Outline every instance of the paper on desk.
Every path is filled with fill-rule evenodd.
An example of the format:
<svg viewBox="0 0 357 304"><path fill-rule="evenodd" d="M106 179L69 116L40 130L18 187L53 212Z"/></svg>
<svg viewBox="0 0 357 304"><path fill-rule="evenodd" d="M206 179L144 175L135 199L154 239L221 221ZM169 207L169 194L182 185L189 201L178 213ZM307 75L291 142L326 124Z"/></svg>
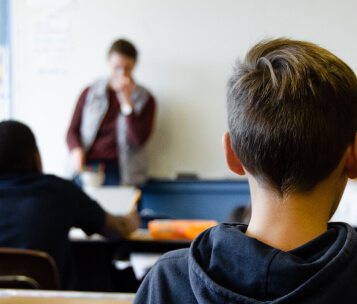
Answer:
<svg viewBox="0 0 357 304"><path fill-rule="evenodd" d="M93 199L99 203L104 210L112 214L117 215L123 215L129 213L131 210L133 201L134 201L138 190L134 187L122 186L105 186L103 187L84 187L83 190Z"/></svg>
<svg viewBox="0 0 357 304"><path fill-rule="evenodd" d="M69 234L68 236L71 241L86 240L98 241L99 240L104 240L106 239L102 236L98 234L94 234L90 236L87 236L85 232L81 229L72 227L69 232Z"/></svg>
<svg viewBox="0 0 357 304"><path fill-rule="evenodd" d="M98 202L101 207L107 212L116 215L123 215L129 213L133 207L133 201L138 200L138 189L134 187L122 186L107 186L103 187L84 187L83 189L89 197ZM71 228L69 232L69 239L72 240L96 240L96 241L105 239L101 235L97 234L88 237L82 229L76 228Z"/></svg>
<svg viewBox="0 0 357 304"><path fill-rule="evenodd" d="M130 256L130 262L132 266L136 279L140 281L154 265L160 257L163 254L155 253L131 253Z"/></svg>

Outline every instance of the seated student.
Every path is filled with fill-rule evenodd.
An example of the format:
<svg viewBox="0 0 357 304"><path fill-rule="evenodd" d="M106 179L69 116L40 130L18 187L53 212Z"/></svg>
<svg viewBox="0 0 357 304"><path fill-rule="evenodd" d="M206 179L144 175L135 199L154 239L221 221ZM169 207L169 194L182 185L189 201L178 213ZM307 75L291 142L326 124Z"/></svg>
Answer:
<svg viewBox="0 0 357 304"><path fill-rule="evenodd" d="M330 303L355 303L357 296L357 235L349 225L342 223L327 223L338 205L348 179L357 177L357 78L345 63L328 51L311 43L284 39L262 41L250 50L243 61L237 64L228 85L228 114L229 132L223 137L227 162L230 169L240 175L247 175L251 191L252 207L252 216L248 226L240 224L221 224L204 232L193 241L191 248L172 252L163 256L148 274L138 292L135 302L148 304L173 303Z"/></svg>
<svg viewBox="0 0 357 304"><path fill-rule="evenodd" d="M41 250L50 254L54 259L59 270L63 288L70 289L75 288L75 276L71 263L71 258L68 237L70 227L78 227L84 230L88 235L98 233L108 236L126 236L138 227L138 215L134 212L125 216L114 216L107 213L76 186L71 182L52 175L46 175L42 173L40 156L33 133L26 125L15 121L2 121L0 125L0 246Z"/></svg>

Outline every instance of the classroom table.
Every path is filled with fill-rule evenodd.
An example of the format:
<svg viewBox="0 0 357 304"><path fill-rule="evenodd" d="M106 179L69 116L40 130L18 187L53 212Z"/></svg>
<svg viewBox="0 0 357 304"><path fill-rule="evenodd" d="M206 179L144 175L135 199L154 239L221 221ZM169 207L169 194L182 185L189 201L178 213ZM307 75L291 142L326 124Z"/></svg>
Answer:
<svg viewBox="0 0 357 304"><path fill-rule="evenodd" d="M142 197L137 201L136 189L128 187L114 187L84 188L86 192L101 204L106 211L115 214L124 214L133 207L133 202L138 202L137 206L142 218L142 228L146 228L148 220L158 218L197 219L214 219L220 222L226 220L235 207L246 205L250 201L249 189L247 181L237 180L150 180L141 187ZM71 248L79 277L79 290L135 292L140 283L134 275L133 270L129 267L118 272L117 265L124 265L125 261L129 261L130 254L135 253L162 254L169 251L189 247L191 242L185 240L165 241L152 239L148 234L147 230L141 230L125 240L109 240L97 235L88 238L79 231L72 230L70 235Z"/></svg>
<svg viewBox="0 0 357 304"><path fill-rule="evenodd" d="M141 229L134 233L127 239L120 239L112 240L96 235L89 237L77 230L72 230L70 234L70 244L73 257L78 276L78 290L89 291L128 292L135 292L139 286L140 282L135 276L129 260L132 253L162 254L169 251L184 248L190 247L190 241L186 240L174 240L170 241L153 239L147 230ZM117 266L120 261L122 265L126 262L129 267L119 270Z"/></svg>
<svg viewBox="0 0 357 304"><path fill-rule="evenodd" d="M154 239L149 233L148 229L139 229L133 233L126 239L108 239L98 234L95 234L90 236L86 236L84 232L80 229L76 228L72 228L69 235L69 239L71 243L89 244L104 244L111 245L115 247L122 247L124 246L132 251L143 252L149 251L150 252L161 252L161 253L178 249L185 248L190 246L191 241L182 239L172 240L162 240Z"/></svg>
<svg viewBox="0 0 357 304"><path fill-rule="evenodd" d="M3 304L82 304L86 303L91 304L128 304L133 302L135 296L134 294L114 293L81 292L55 291L29 290L0 289L0 303Z"/></svg>
<svg viewBox="0 0 357 304"><path fill-rule="evenodd" d="M132 253L142 253L137 260L143 259L143 253L151 254L150 261L155 261L153 255L162 254L168 251L188 247L191 243L187 241L158 241L153 239L147 230L140 230L135 233L128 239L107 239L97 234L88 237L82 230L76 228L72 228L69 234L70 244L77 275L77 289L84 291L136 292L141 280L136 277L129 261ZM140 191L133 187L120 186L112 187L104 186L106 187L85 187L83 190L100 204L106 211L116 215L125 214L129 212L138 202L140 197Z"/></svg>

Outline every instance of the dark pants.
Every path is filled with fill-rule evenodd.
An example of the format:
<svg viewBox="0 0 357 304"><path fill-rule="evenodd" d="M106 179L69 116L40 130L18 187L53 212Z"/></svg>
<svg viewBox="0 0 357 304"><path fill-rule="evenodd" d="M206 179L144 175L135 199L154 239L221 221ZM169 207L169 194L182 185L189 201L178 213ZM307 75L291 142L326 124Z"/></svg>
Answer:
<svg viewBox="0 0 357 304"><path fill-rule="evenodd" d="M103 186L118 185L120 184L121 179L119 169L119 165L117 160L112 161L104 160L95 160L93 161L87 161L86 163L86 167L88 168L92 167L93 168L97 168L101 165L104 165L105 180L104 181ZM73 180L78 186L82 187L82 183L79 175L76 175Z"/></svg>

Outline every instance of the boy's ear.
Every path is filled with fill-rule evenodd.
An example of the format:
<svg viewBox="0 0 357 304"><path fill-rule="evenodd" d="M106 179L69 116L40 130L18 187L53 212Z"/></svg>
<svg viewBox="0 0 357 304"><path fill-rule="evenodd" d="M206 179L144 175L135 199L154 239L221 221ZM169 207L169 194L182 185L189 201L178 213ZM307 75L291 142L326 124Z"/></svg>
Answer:
<svg viewBox="0 0 357 304"><path fill-rule="evenodd" d="M37 151L35 155L34 164L35 168L34 168L37 173L42 173L42 162L41 157L39 151Z"/></svg>
<svg viewBox="0 0 357 304"><path fill-rule="evenodd" d="M352 179L353 179L357 178L357 137L355 133L355 136L351 144L348 149L346 159L346 166L347 176Z"/></svg>
<svg viewBox="0 0 357 304"><path fill-rule="evenodd" d="M230 170L239 175L245 175L245 172L243 167L239 159L236 154L233 150L231 146L231 144L229 132L226 131L223 137L223 143L225 154L227 164L230 169Z"/></svg>

